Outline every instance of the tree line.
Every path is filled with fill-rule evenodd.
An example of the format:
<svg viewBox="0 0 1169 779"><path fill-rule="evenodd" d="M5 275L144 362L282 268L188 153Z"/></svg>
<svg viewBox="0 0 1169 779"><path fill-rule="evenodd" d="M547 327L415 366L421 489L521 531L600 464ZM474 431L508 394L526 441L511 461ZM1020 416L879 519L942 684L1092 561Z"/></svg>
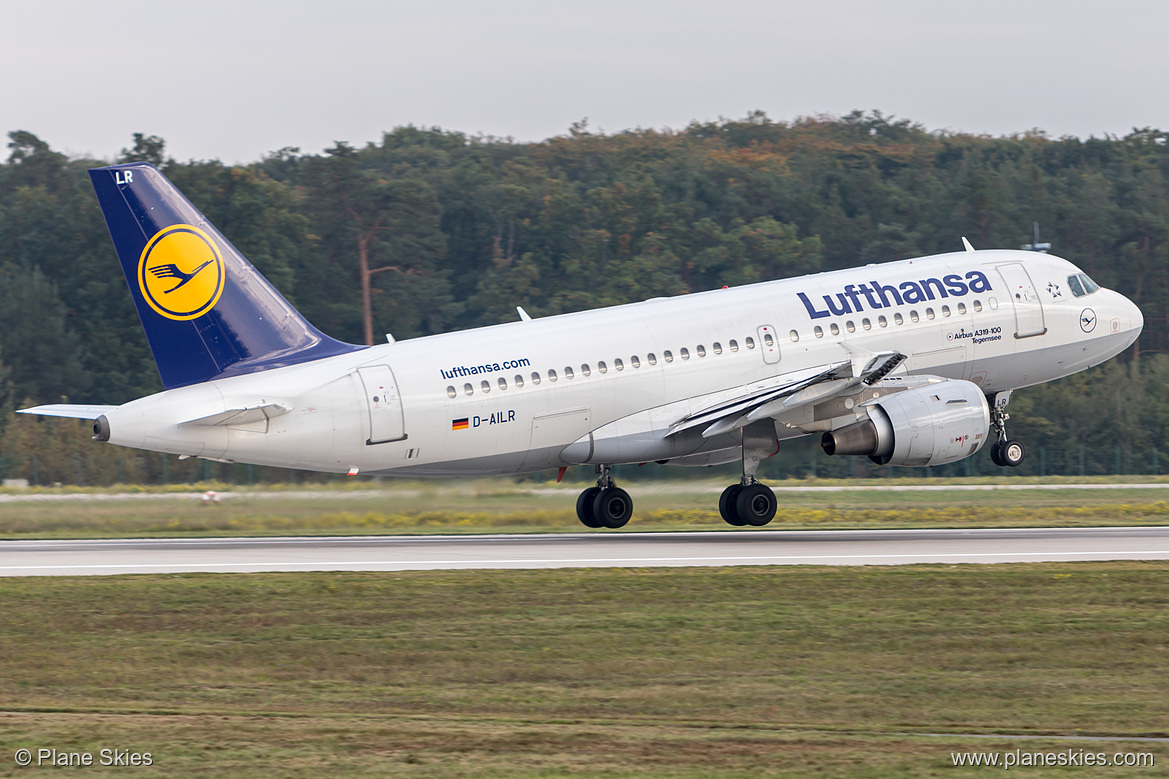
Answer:
<svg viewBox="0 0 1169 779"><path fill-rule="evenodd" d="M563 136L528 144L431 128L399 127L360 147L341 141L318 155L282 148L247 166L171 159L161 138L139 134L111 160L69 158L29 131L9 132L8 157L0 167L0 454L0 476L28 476L34 453L60 450L61 427L8 413L24 403L119 403L159 390L158 378L85 170L114 161L150 161L159 167L309 320L332 336L358 343L411 337L511 320L520 304L534 317L958 249L965 235L979 248L1015 247L1030 242L1035 221L1056 253L1077 263L1098 282L1130 296L1145 312L1146 330L1126 358L1069 379L1016 393L1011 432L1034 448L1167 450L1169 359L1169 134L1146 127L1119 138L1052 138L1037 132L1007 138L941 133L875 112L781 122L757 112L742 119L692 124L684 129L597 133L580 121ZM61 459L59 480L70 482L85 441ZM158 466L131 466L143 478L158 479Z"/></svg>

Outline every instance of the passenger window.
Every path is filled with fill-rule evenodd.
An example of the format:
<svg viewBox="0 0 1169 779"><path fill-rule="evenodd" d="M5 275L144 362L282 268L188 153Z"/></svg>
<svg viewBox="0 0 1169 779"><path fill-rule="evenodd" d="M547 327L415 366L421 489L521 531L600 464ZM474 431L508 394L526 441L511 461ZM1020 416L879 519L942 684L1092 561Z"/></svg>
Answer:
<svg viewBox="0 0 1169 779"><path fill-rule="evenodd" d="M930 320L935 319L935 313L931 306L926 309L926 318Z"/></svg>
<svg viewBox="0 0 1169 779"><path fill-rule="evenodd" d="M862 327L866 330L870 330L872 326L871 321L867 318L862 319Z"/></svg>
<svg viewBox="0 0 1169 779"><path fill-rule="evenodd" d="M835 336L840 334L840 329L838 323L831 323L830 328L831 334Z"/></svg>
<svg viewBox="0 0 1169 779"><path fill-rule="evenodd" d="M699 357L705 357L706 353L705 347L702 345L698 345L696 350Z"/></svg>
<svg viewBox="0 0 1169 779"><path fill-rule="evenodd" d="M713 343L713 352L717 355L722 353L722 345L718 342Z"/></svg>
<svg viewBox="0 0 1169 779"><path fill-rule="evenodd" d="M879 326L883 328L887 327L888 323L887 318L883 315L878 316L878 322Z"/></svg>
<svg viewBox="0 0 1169 779"><path fill-rule="evenodd" d="M770 332L764 332L764 342L767 347L774 347L774 339Z"/></svg>
<svg viewBox="0 0 1169 779"><path fill-rule="evenodd" d="M738 352L739 346L736 340L731 340L729 343L729 347L731 352Z"/></svg>
<svg viewBox="0 0 1169 779"><path fill-rule="evenodd" d="M517 388L522 388L524 385L524 378L520 375L516 375L514 378L514 383Z"/></svg>
<svg viewBox="0 0 1169 779"><path fill-rule="evenodd" d="M904 319L901 313L894 313L894 323L897 325L901 325L904 323Z"/></svg>
<svg viewBox="0 0 1169 779"><path fill-rule="evenodd" d="M446 390L449 398L454 398L457 396L457 392L453 386L448 386Z"/></svg>
<svg viewBox="0 0 1169 779"><path fill-rule="evenodd" d="M583 364L581 367L581 372L583 376L588 377L591 373L589 364Z"/></svg>
<svg viewBox="0 0 1169 779"><path fill-rule="evenodd" d="M1085 293L1083 287L1077 275L1072 275L1067 278L1067 282L1071 290L1074 297L1082 297Z"/></svg>
<svg viewBox="0 0 1169 779"><path fill-rule="evenodd" d="M959 315L964 315L968 312L965 303L960 302L957 306L957 311Z"/></svg>
<svg viewBox="0 0 1169 779"><path fill-rule="evenodd" d="M943 317L951 317L951 311L948 305L943 305L941 310Z"/></svg>
<svg viewBox="0 0 1169 779"><path fill-rule="evenodd" d="M689 359L689 352L687 348L683 347L680 351L680 355L681 359L685 361Z"/></svg>
<svg viewBox="0 0 1169 779"><path fill-rule="evenodd" d="M793 342L799 342L799 335L797 331L793 329L789 334L790 340Z"/></svg>
<svg viewBox="0 0 1169 779"><path fill-rule="evenodd" d="M598 361L598 369L601 374L605 374L607 371L607 364L603 361Z"/></svg>
<svg viewBox="0 0 1169 779"><path fill-rule="evenodd" d="M473 395L473 386L469 383L464 384L464 393L468 396Z"/></svg>
<svg viewBox="0 0 1169 779"><path fill-rule="evenodd" d="M538 372L532 372L531 377L532 383L535 385L539 385L541 382L541 378Z"/></svg>
<svg viewBox="0 0 1169 779"><path fill-rule="evenodd" d="M623 361L619 358L614 360L614 366L616 371L622 371L624 367Z"/></svg>
<svg viewBox="0 0 1169 779"><path fill-rule="evenodd" d="M919 322L920 318L916 310L911 310L910 317L911 321L915 323Z"/></svg>
<svg viewBox="0 0 1169 779"><path fill-rule="evenodd" d="M973 301L973 307L975 312L981 312L983 307L981 301L977 299Z"/></svg>
<svg viewBox="0 0 1169 779"><path fill-rule="evenodd" d="M566 366L564 370L564 374L566 378L570 380L574 378L574 373L572 368Z"/></svg>
<svg viewBox="0 0 1169 779"><path fill-rule="evenodd" d="M673 356L671 351L666 350L663 355L666 363L669 363L673 361Z"/></svg>
<svg viewBox="0 0 1169 779"><path fill-rule="evenodd" d="M649 353L647 357L649 364L652 366L657 364L657 359L655 353Z"/></svg>
<svg viewBox="0 0 1169 779"><path fill-rule="evenodd" d="M854 333L856 329L855 323L850 320L846 322L846 328L849 333Z"/></svg>
<svg viewBox="0 0 1169 779"><path fill-rule="evenodd" d="M507 383L505 378L500 377L497 382L500 390L502 391L507 389Z"/></svg>
<svg viewBox="0 0 1169 779"><path fill-rule="evenodd" d="M821 326L814 326L814 334L816 338L823 338L824 332Z"/></svg>
<svg viewBox="0 0 1169 779"><path fill-rule="evenodd" d="M745 343L748 349L750 350L755 348L755 343L753 337L748 337L745 339Z"/></svg>
<svg viewBox="0 0 1169 779"><path fill-rule="evenodd" d="M632 367L636 369L640 367L640 359L636 356L631 356L631 363Z"/></svg>
<svg viewBox="0 0 1169 779"><path fill-rule="evenodd" d="M484 393L489 393L491 389L490 383L486 379L481 382L481 391Z"/></svg>
<svg viewBox="0 0 1169 779"><path fill-rule="evenodd" d="M555 382L559 379L555 370L550 369L547 374L549 382Z"/></svg>

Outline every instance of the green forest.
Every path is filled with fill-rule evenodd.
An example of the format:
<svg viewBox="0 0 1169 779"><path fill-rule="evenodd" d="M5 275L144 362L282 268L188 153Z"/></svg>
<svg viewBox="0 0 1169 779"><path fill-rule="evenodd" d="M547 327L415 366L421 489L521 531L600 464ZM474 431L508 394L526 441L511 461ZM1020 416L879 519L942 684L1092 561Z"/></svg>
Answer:
<svg viewBox="0 0 1169 779"><path fill-rule="evenodd" d="M1025 473L1153 473L1169 467L1161 452L1169 426L1169 133L1146 128L1118 138L1052 138L1037 132L1003 138L938 132L875 112L783 122L757 112L739 120L692 124L684 129L599 133L577 122L564 135L530 144L433 128L399 127L362 146L340 141L319 155L284 148L248 165L170 159L163 139L136 133L125 148L103 160L70 158L27 130L12 131L0 173L0 477L62 483L241 477L214 464L170 461L92 444L83 423L17 417L11 409L35 403L121 403L161 388L86 172L91 166L142 160L155 163L311 322L333 337L359 343L404 338L513 320L517 304L539 316L959 249L963 235L980 248L1015 248L1030 242L1036 221L1054 253L1077 263L1098 282L1130 296L1144 311L1146 328L1136 346L1115 361L1065 380L1015 393L1010 432L1029 446ZM773 465L787 475L849 475L857 467L799 450ZM947 468L950 475L998 472L982 455ZM363 317L362 276L370 282L371 317Z"/></svg>

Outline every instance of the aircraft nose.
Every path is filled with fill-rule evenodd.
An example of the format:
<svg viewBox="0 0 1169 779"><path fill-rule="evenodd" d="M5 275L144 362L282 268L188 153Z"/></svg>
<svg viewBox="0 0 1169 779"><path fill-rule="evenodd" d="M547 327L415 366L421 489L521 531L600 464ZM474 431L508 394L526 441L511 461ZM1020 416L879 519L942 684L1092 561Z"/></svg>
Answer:
<svg viewBox="0 0 1169 779"><path fill-rule="evenodd" d="M1126 316L1130 323L1130 329L1133 333L1135 338L1143 330L1144 320L1143 314L1139 307L1129 299L1127 297L1121 296L1122 305L1121 306L1122 311L1121 316L1123 320Z"/></svg>

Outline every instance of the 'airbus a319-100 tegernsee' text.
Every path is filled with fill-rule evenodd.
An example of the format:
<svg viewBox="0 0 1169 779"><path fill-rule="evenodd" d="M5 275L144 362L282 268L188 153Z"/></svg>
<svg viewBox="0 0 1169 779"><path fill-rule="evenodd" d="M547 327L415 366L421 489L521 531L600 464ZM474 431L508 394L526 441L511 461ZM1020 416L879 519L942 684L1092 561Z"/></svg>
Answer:
<svg viewBox="0 0 1169 779"><path fill-rule="evenodd" d="M513 474L578 465L595 465L599 480L577 499L577 514L587 527L622 527L632 515L632 498L612 481L613 464L651 462L696 466L742 461L742 478L722 493L719 512L732 525L765 525L777 511L775 494L755 478L759 464L789 438L817 434L828 455L865 456L880 464L929 467L972 456L989 443L990 456L998 465L1018 465L1025 447L1007 436L1005 410L1012 390L1054 380L1099 364L1132 345L1144 325L1140 309L1119 293L1101 288L1070 262L1047 254L999 250L959 252L603 308L373 346L350 345L325 336L305 320L156 168L130 163L89 172L159 371L165 391L118 406L48 405L23 412L94 420L97 441L185 456L341 473L455 477Z"/></svg>

